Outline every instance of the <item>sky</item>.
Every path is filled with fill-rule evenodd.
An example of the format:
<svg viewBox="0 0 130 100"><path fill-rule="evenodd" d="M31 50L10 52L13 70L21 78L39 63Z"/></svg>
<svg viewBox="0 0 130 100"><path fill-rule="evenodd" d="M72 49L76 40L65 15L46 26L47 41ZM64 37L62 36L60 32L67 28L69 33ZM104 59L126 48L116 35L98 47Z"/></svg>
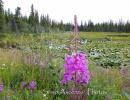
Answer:
<svg viewBox="0 0 130 100"><path fill-rule="evenodd" d="M130 20L130 0L3 0L4 4L4 9L6 9L10 8L10 9L14 14L15 9L17 6L21 7L21 9L22 15L26 15L28 16L30 12L30 7L33 3L35 9L38 10L39 14L47 14L49 15L51 19L53 19L57 21L63 20L64 23L70 22L73 23L74 15L76 14L78 19L78 23L80 23L82 19L83 23L85 21L91 20L90 19L95 23L107 22L108 21L111 19L115 22L119 21L121 19L124 21Z"/></svg>

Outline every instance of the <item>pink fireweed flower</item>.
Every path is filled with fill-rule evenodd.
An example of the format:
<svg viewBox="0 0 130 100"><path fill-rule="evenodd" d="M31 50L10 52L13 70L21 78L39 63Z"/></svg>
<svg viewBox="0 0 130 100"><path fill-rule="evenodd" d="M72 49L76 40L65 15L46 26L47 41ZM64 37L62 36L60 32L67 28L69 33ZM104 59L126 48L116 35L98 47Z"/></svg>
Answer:
<svg viewBox="0 0 130 100"><path fill-rule="evenodd" d="M34 80L30 82L29 87L30 90L35 90L37 86L36 80L35 82Z"/></svg>
<svg viewBox="0 0 130 100"><path fill-rule="evenodd" d="M2 84L0 84L0 91L1 93L4 89L4 85Z"/></svg>
<svg viewBox="0 0 130 100"><path fill-rule="evenodd" d="M66 55L65 59L66 63L64 65L65 68L64 77L62 81L63 84L67 84L69 81L73 81L77 83L86 84L88 84L90 79L90 73L88 67L88 60L85 53L83 52L79 52L79 53L71 55Z"/></svg>

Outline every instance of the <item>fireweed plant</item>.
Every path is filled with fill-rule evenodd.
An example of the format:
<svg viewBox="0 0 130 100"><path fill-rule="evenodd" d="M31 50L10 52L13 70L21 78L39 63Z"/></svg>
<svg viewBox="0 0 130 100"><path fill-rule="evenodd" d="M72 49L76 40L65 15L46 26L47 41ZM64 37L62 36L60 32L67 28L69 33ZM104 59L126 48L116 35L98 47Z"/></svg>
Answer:
<svg viewBox="0 0 130 100"><path fill-rule="evenodd" d="M89 83L90 77L90 73L88 67L88 60L85 53L83 52L77 52L77 53L70 55L66 55L65 57L65 61L66 63L64 64L65 70L64 77L62 82L64 83L62 84L66 84L70 81L73 81L77 84L84 84L84 85Z"/></svg>
<svg viewBox="0 0 130 100"><path fill-rule="evenodd" d="M65 60L64 69L65 67L64 76L62 82L63 85L68 85L69 83L73 83L75 87L71 86L71 90L74 91L83 91L84 88L85 90L88 85L90 80L90 77L89 66L88 59L86 53L82 51L78 51L78 49L82 47L82 46L81 42L82 43L81 39L79 35L78 29L77 18L75 14L74 19L74 30L70 38L70 42L68 48L68 54L65 55ZM74 100L77 98L82 99L84 94L78 95L73 94L71 99Z"/></svg>

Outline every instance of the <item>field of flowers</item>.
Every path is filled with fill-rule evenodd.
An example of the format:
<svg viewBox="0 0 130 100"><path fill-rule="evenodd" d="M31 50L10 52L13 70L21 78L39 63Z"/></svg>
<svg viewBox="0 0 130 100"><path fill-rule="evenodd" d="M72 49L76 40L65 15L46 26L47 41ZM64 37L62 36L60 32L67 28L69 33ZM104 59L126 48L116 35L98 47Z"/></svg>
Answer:
<svg viewBox="0 0 130 100"><path fill-rule="evenodd" d="M69 44L69 39L70 35L68 31L67 33L47 33L35 35L36 34L23 34L18 36L13 34L9 34L1 35L0 33L0 100L72 100L130 100L130 33L111 33L81 32L80 37L81 35L82 41L82 48L80 48L80 51L84 51L87 55L89 66L90 76L90 80L84 81L89 83L86 86L78 84L78 86L70 82L69 84L63 84L63 81L67 82L64 76L64 67L66 62L65 56L67 53L67 47ZM79 89L75 89L76 86Z"/></svg>

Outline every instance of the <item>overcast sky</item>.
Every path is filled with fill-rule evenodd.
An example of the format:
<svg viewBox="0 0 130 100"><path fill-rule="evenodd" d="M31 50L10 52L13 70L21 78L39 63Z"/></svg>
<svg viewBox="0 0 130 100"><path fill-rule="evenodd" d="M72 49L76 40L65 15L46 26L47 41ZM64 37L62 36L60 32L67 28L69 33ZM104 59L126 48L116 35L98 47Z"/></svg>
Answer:
<svg viewBox="0 0 130 100"><path fill-rule="evenodd" d="M37 9L40 14L44 13L45 14L49 14L50 17L58 21L63 20L63 22L73 22L73 18L74 14L76 14L78 18L78 22L83 21L87 21L90 19L96 23L99 22L109 21L111 19L115 21L117 21L120 19L125 20L123 21L129 20L130 22L130 0L3 0L4 4L4 8L6 9L10 8L12 12L14 12L16 7L18 6L21 7L23 16L24 15L29 15L30 11L30 8L31 4L34 4L34 8Z"/></svg>

